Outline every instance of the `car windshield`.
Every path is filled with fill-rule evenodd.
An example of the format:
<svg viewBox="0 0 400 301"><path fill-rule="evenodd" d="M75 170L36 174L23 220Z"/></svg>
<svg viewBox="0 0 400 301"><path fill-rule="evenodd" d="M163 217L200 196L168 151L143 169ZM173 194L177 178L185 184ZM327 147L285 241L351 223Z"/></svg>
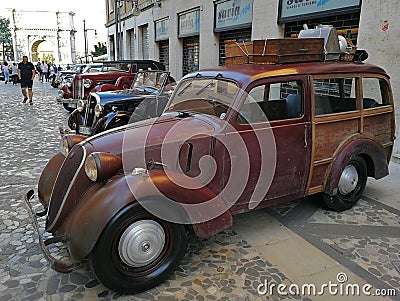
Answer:
<svg viewBox="0 0 400 301"><path fill-rule="evenodd" d="M145 72L138 72L132 84L131 89L134 89L140 93L140 92L145 93L160 93L163 86L165 82L168 77L168 73L166 72L159 72L155 71L153 72L147 71Z"/></svg>
<svg viewBox="0 0 400 301"><path fill-rule="evenodd" d="M129 63L122 63L115 62L111 63L103 64L101 72L127 72L127 74L130 70L131 64Z"/></svg>
<svg viewBox="0 0 400 301"><path fill-rule="evenodd" d="M168 108L169 111L187 111L211 115L219 117L221 119L225 119L227 111L233 104L238 88L237 84L233 82L221 79L209 78L191 78L181 82L174 95Z"/></svg>

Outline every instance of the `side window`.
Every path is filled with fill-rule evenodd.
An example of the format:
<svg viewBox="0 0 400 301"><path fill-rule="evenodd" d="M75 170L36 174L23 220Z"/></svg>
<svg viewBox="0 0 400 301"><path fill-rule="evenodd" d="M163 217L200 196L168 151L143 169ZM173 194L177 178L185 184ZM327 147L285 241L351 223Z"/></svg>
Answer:
<svg viewBox="0 0 400 301"><path fill-rule="evenodd" d="M372 108L380 106L389 104L389 96L388 94L389 90L387 84L384 80L377 78L362 78L363 96L363 108L365 109Z"/></svg>
<svg viewBox="0 0 400 301"><path fill-rule="evenodd" d="M314 80L313 84L314 88L315 111L315 115L320 115L352 111L356 110L356 78L330 78L328 79L318 79Z"/></svg>
<svg viewBox="0 0 400 301"><path fill-rule="evenodd" d="M301 81L287 81L260 85L253 88L248 94L238 116L238 123L242 124L263 122L288 119L301 117L303 114L303 90Z"/></svg>

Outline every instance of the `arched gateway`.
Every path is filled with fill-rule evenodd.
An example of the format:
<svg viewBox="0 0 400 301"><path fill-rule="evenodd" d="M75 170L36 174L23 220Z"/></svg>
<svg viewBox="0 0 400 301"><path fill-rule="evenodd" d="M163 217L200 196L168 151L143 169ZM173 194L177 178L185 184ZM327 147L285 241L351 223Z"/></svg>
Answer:
<svg viewBox="0 0 400 301"><path fill-rule="evenodd" d="M56 64L76 63L75 35L76 31L74 27L73 17L75 13L71 12L30 11L10 9L11 17L10 22L13 39L13 47L16 61L22 60L22 56L27 55L32 62L36 62L42 58L39 57L38 48L41 43L46 42L48 50L46 51L46 55L53 56Z"/></svg>

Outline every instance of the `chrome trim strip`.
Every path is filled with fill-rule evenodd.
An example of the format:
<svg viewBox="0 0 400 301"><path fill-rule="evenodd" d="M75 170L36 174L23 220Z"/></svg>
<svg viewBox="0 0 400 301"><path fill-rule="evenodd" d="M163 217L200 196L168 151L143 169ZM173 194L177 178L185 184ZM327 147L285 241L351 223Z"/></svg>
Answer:
<svg viewBox="0 0 400 301"><path fill-rule="evenodd" d="M82 144L81 146L83 150L83 155L82 160L71 181L65 194L64 193L64 198L59 209L58 208L57 214L52 224L48 226L48 229L46 230L51 230L54 226L58 220L67 198L70 192L78 174L82 168L86 159L86 153L87 153L86 149ZM57 176L56 182L54 183L57 183L60 172ZM51 202L52 198L50 198L49 207L51 206ZM55 184L53 187L53 189L54 191ZM51 196L52 194L53 196L53 191L52 192Z"/></svg>

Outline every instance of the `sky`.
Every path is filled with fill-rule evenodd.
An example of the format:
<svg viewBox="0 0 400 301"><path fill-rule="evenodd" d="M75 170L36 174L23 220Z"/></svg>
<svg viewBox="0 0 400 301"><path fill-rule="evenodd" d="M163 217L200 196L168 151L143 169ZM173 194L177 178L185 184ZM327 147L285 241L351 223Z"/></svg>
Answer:
<svg viewBox="0 0 400 301"><path fill-rule="evenodd" d="M92 46L98 42L107 42L107 31L104 24L106 23L105 2L104 0L70 0L66 1L62 0L16 0L8 1L2 0L2 3L0 7L0 17L10 17L7 9L11 9L31 11L46 11L75 12L74 23L76 31L76 48L77 52L84 52L83 18L86 20L86 28L97 29L97 38L94 37L94 31L88 31L88 40L89 50L94 50Z"/></svg>

